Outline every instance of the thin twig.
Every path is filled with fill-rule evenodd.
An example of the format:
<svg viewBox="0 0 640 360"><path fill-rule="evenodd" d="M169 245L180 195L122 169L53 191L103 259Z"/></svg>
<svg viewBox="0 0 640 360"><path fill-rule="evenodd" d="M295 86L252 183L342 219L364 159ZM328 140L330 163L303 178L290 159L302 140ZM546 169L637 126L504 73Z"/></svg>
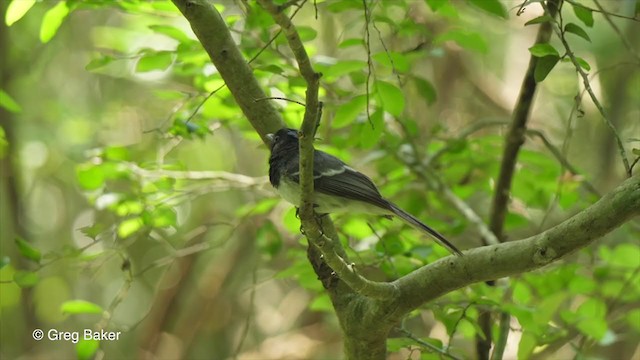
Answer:
<svg viewBox="0 0 640 360"><path fill-rule="evenodd" d="M255 309L254 308L257 278L257 274L258 268L257 263L254 267L252 274L252 286L250 291L249 308L248 312L240 339L235 351L233 358L237 359L247 337Z"/></svg>
<svg viewBox="0 0 640 360"><path fill-rule="evenodd" d="M302 102L295 100L282 97L263 97L265 98L254 99L255 102L263 101L268 100L281 100L295 103L300 105L304 107L307 105Z"/></svg>
<svg viewBox="0 0 640 360"><path fill-rule="evenodd" d="M421 339L403 327L395 328L408 338L414 341L422 346L443 356L444 357L455 360L461 360L461 358L457 357L442 349Z"/></svg>
<svg viewBox="0 0 640 360"><path fill-rule="evenodd" d="M239 183L246 185L258 185L267 183L267 177L252 177L244 175L222 171L185 171L163 170L148 170L140 167L132 163L126 163L126 166L134 173L139 176L146 178L161 178L165 177L175 179L202 180L220 180Z"/></svg>
<svg viewBox="0 0 640 360"><path fill-rule="evenodd" d="M631 55L635 58L639 65L640 63L640 56L637 54L635 49L631 45L615 23L613 22L611 18L614 14L609 13L605 11L598 0L592 0L600 11L607 22L618 36Z"/></svg>
<svg viewBox="0 0 640 360"><path fill-rule="evenodd" d="M373 70L373 65L371 55L371 50L370 35L369 24L371 20L371 16L369 8L366 0L362 0L364 10L365 20L365 47L367 55L367 76L365 84L366 104L366 109L367 119L369 123L372 127L374 126L370 115L370 81Z"/></svg>
<svg viewBox="0 0 640 360"><path fill-rule="evenodd" d="M600 6L599 9L597 9L591 8L584 5L578 3L573 0L563 0L570 4L574 6L578 6L590 11L598 13L601 13L614 17L640 22L640 21L637 17L633 17L617 14L604 11Z"/></svg>
<svg viewBox="0 0 640 360"><path fill-rule="evenodd" d="M120 289L116 295L112 300L108 308L104 311L103 316L101 320L96 326L98 330L106 329L109 324L112 317L116 309L126 298L133 282L133 276L132 271L130 266L123 269L124 273L124 280L122 285ZM126 258L124 261L128 261Z"/></svg>
<svg viewBox="0 0 640 360"><path fill-rule="evenodd" d="M399 73L396 68L395 63L390 53L382 36L382 32L381 31L378 27L375 21L371 21L372 25L376 31L378 35L378 38L389 61L390 62L393 74L396 76L398 82L398 86L401 87L402 86L402 82Z"/></svg>
<svg viewBox="0 0 640 360"><path fill-rule="evenodd" d="M580 175L580 172L567 160L559 149L551 143L542 131L534 129L527 129L526 134L530 136L534 136L540 138L545 146L565 169L566 169L573 175ZM581 183L589 192L598 197L602 196L595 186L588 181L584 179Z"/></svg>
<svg viewBox="0 0 640 360"><path fill-rule="evenodd" d="M499 335L497 339L491 356L491 360L502 360L507 343L508 337L510 330L510 325L511 317L508 312L500 312L499 331Z"/></svg>
<svg viewBox="0 0 640 360"><path fill-rule="evenodd" d="M602 105L596 96L591 87L588 75L584 71L578 62L560 27L557 22L549 22L545 24L550 24L553 30L561 41L565 49L567 55L573 64L576 70L582 79L586 90L602 117L606 124L610 129L616 141L621 158L625 169L625 173L629 176L631 176L629 161L627 157L625 147L617 130L606 114ZM542 5L546 10L547 6L542 3Z"/></svg>
<svg viewBox="0 0 640 360"><path fill-rule="evenodd" d="M425 171L423 175L428 178L432 178L432 186L462 215L472 224L473 224L485 242L491 245L499 244L500 242L494 233L489 228L482 219L465 201L460 198L448 187L444 183L433 171Z"/></svg>

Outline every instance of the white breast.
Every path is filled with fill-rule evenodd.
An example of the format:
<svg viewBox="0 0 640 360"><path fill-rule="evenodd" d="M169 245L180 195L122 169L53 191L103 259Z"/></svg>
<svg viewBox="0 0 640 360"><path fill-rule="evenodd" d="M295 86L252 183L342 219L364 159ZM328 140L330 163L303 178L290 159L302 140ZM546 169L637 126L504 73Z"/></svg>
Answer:
<svg viewBox="0 0 640 360"><path fill-rule="evenodd" d="M317 214L336 213L343 213L347 212L368 214L381 215L389 215L391 212L363 202L329 195L316 193L314 197L315 210ZM299 207L300 201L300 192L298 183L282 178L281 184L276 190L281 197L294 206Z"/></svg>

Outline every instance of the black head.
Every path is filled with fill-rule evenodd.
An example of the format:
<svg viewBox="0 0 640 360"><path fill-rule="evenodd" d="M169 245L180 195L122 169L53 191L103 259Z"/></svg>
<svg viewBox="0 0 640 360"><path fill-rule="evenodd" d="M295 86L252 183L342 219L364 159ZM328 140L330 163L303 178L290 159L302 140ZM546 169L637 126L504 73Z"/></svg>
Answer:
<svg viewBox="0 0 640 360"><path fill-rule="evenodd" d="M282 128L275 133L270 135L271 141L271 149L272 153L284 150L290 148L298 148L298 131L294 129L288 128Z"/></svg>

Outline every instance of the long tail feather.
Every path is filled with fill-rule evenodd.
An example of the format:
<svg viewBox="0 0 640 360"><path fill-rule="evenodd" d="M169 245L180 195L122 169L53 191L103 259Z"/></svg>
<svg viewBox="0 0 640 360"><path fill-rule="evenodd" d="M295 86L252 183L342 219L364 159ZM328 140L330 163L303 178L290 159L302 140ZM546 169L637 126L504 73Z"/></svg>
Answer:
<svg viewBox="0 0 640 360"><path fill-rule="evenodd" d="M399 217L408 224L415 228L428 234L434 238L438 243L448 249L452 253L458 256L463 256L462 252L458 249L452 244L442 235L435 230L423 223L412 215L406 212L398 207L394 204L390 204L391 206L391 210Z"/></svg>

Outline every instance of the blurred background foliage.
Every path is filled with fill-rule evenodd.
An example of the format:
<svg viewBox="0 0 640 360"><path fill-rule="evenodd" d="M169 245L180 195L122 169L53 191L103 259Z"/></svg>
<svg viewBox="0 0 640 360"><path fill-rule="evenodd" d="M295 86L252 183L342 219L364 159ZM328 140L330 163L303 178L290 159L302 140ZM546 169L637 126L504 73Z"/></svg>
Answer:
<svg viewBox="0 0 640 360"><path fill-rule="evenodd" d="M1 2L4 19L0 33L1 75L0 112L1 201L0 336L2 358L262 358L341 358L341 335L329 301L308 262L294 209L276 198L266 180L268 152L239 109L185 21L170 1L55 1L15 0ZM340 157L375 179L384 195L427 222L463 249L480 246L478 229L455 209L445 188L486 220L503 145L503 136L525 72L538 25L525 23L543 14L536 1L526 5L519 16L521 2L489 0L365 1L332 0L293 5L294 21L317 70L322 72L321 99L326 102L317 147ZM434 348L465 358L472 356L479 309L505 310L513 316L505 358L638 358L640 329L640 227L636 220L561 262L493 288L480 283L447 295L411 314L388 345L395 358L441 358ZM590 100L556 36L551 42L562 60L544 71L530 121L531 134L521 153L505 228L509 239L524 238L551 227L586 207L626 177L613 135ZM619 132L632 162L640 137L639 21L598 13L593 2L564 1L562 20L575 26L565 36L589 73L592 87ZM369 278L394 279L445 255L446 251L396 221L345 215L335 219L348 252ZM269 96L303 101L305 86L285 41L269 16L252 2L216 1L216 5ZM119 341L34 341L30 334L36 328L78 332L85 328L123 331ZM300 125L304 108L293 101L273 101L290 127ZM636 0L600 1L607 12L638 18Z"/></svg>

